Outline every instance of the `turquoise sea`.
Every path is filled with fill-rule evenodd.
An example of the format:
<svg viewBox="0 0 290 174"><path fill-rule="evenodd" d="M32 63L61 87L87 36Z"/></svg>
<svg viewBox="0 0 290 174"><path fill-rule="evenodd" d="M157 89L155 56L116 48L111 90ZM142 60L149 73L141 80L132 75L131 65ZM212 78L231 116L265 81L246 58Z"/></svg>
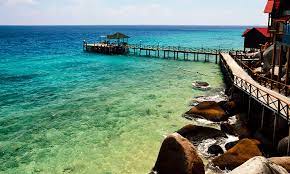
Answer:
<svg viewBox="0 0 290 174"><path fill-rule="evenodd" d="M86 53L82 51L82 40L97 41L100 35L110 34L118 31L130 35L130 43L155 44L178 46L219 48L241 48L243 43L241 35L245 27L171 26L0 26L0 173L7 174L21 173L26 174L37 173L120 174L147 174L155 163L161 143L165 136L188 123L181 115L188 109L188 105L192 97L203 95L212 95L222 90L224 86L219 66L213 63L187 62L149 58L118 56L109 56ZM209 92L192 90L191 83L196 80L209 82L212 88Z"/></svg>

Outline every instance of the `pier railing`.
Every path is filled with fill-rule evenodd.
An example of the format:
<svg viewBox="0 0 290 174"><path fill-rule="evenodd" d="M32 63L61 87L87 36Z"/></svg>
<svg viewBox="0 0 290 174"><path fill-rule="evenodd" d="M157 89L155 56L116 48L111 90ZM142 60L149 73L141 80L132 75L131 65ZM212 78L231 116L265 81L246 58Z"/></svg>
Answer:
<svg viewBox="0 0 290 174"><path fill-rule="evenodd" d="M169 51L173 51L190 52L196 52L207 53L218 54L224 52L224 53L232 51L237 51L233 49L230 49L216 48L212 48L194 47L188 47L176 46L158 45L152 45L134 44L129 44L128 47L130 49L135 49L154 50L152 51L157 50L163 51L164 50Z"/></svg>
<svg viewBox="0 0 290 174"><path fill-rule="evenodd" d="M234 77L233 81L235 86L246 92L248 95L265 105L270 109L274 111L279 115L283 116L285 119L289 121L289 115L290 103L287 101L279 98L272 94L249 82L239 77L234 75L233 77Z"/></svg>
<svg viewBox="0 0 290 174"><path fill-rule="evenodd" d="M249 120L251 117L251 108L252 102L251 104L252 99L258 102L263 106L261 120L261 129L264 125L265 107L272 111L274 116L273 137L273 145L277 145L277 135L278 129L277 131L278 117L282 118L287 121L289 133L288 136L290 136L290 126L289 113L290 103L288 98L284 96L279 95L271 90L264 87L258 83L251 79L247 73L241 71L242 67L238 64L236 60L233 60L233 57L228 54L220 54L221 60L222 70L227 73L227 75L235 87L239 89L249 96L248 99L248 114ZM290 145L290 138L288 142L288 148ZM289 154L290 147L288 149L287 154Z"/></svg>
<svg viewBox="0 0 290 174"><path fill-rule="evenodd" d="M260 74L255 73L253 69L248 66L245 62L250 60L256 62L259 60L249 59L244 53L237 51L234 52L230 52L230 54L241 67L255 80L261 85L273 90L275 90L281 94L288 96L290 95L290 86L275 80L273 80L264 76Z"/></svg>

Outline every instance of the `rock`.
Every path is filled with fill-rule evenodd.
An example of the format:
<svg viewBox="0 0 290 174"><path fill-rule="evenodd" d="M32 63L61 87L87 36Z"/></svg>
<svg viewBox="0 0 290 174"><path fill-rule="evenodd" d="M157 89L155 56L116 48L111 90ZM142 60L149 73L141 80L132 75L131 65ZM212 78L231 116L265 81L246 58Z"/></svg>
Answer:
<svg viewBox="0 0 290 174"><path fill-rule="evenodd" d="M211 154L216 155L216 156L220 154L224 154L224 152L222 148L218 145L214 145L216 144L213 145L208 148L208 153Z"/></svg>
<svg viewBox="0 0 290 174"><path fill-rule="evenodd" d="M276 164L281 166L285 169L290 173L290 158L289 156L287 157L274 157L269 159L270 161Z"/></svg>
<svg viewBox="0 0 290 174"><path fill-rule="evenodd" d="M228 117L226 113L218 103L211 101L205 101L207 102L202 102L197 105L198 106L192 107L187 113L186 111L185 115L192 118L203 118L211 121L216 122L224 121L228 119Z"/></svg>
<svg viewBox="0 0 290 174"><path fill-rule="evenodd" d="M222 155L213 159L212 161L214 165L219 167L222 169L229 169L231 170L239 166L245 162L253 157L257 156L261 156L262 154L258 147L259 144L260 146L260 142L256 140L250 139L242 139L244 140L240 140L237 145L230 149Z"/></svg>
<svg viewBox="0 0 290 174"><path fill-rule="evenodd" d="M205 173L203 161L202 160L198 155L193 145L186 139L177 133L174 133L166 138L162 144L157 160L153 169L153 171L157 172L159 174L167 174L169 173L174 174L203 174Z"/></svg>
<svg viewBox="0 0 290 174"><path fill-rule="evenodd" d="M238 135L236 131L234 126L228 123L221 123L220 127L222 131L230 135L238 136L236 135Z"/></svg>
<svg viewBox="0 0 290 174"><path fill-rule="evenodd" d="M284 168L280 166L275 164L263 157L259 156L260 157L255 157L247 161L243 164L234 170L228 173L229 174L288 174L288 173Z"/></svg>
<svg viewBox="0 0 290 174"><path fill-rule="evenodd" d="M206 90L210 89L210 85L206 82L203 82L197 81L192 83L193 88L197 89Z"/></svg>
<svg viewBox="0 0 290 174"><path fill-rule="evenodd" d="M222 137L227 138L227 135L221 131L213 128L207 127L198 126L190 124L188 125L187 125L181 129L176 132L178 133L189 140L194 144L197 144L206 139L216 139Z"/></svg>
<svg viewBox="0 0 290 174"><path fill-rule="evenodd" d="M282 156L287 155L288 143L288 137L287 137L283 138L283 139L279 141L277 149L278 153Z"/></svg>
<svg viewBox="0 0 290 174"><path fill-rule="evenodd" d="M238 109L238 107L235 101L229 101L225 102L221 107L228 113L228 115L232 116L236 114Z"/></svg>
<svg viewBox="0 0 290 174"><path fill-rule="evenodd" d="M225 145L225 149L228 150L232 148L237 144L238 144L239 141L233 141L235 142L230 142L226 144Z"/></svg>

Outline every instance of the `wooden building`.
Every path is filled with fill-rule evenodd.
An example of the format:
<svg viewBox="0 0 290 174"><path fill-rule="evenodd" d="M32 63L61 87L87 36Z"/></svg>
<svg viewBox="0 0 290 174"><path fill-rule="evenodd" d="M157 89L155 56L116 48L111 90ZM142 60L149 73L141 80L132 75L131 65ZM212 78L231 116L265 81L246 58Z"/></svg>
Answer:
<svg viewBox="0 0 290 174"><path fill-rule="evenodd" d="M290 18L290 0L268 0L265 8L264 12L269 14L268 23L268 28L270 33L271 41L273 44L273 52L271 58L271 64L272 68L270 71L272 81L276 81L279 85L289 89L290 81L290 28L289 24ZM275 69L277 69L279 73L275 73Z"/></svg>
<svg viewBox="0 0 290 174"><path fill-rule="evenodd" d="M244 37L244 49L248 48L253 49L260 49L262 44L263 46L265 43L270 41L270 35L269 31L267 27L263 27L265 28L254 28L248 29L244 32L242 36Z"/></svg>
<svg viewBox="0 0 290 174"><path fill-rule="evenodd" d="M114 54L121 55L127 54L129 53L128 42L129 36L126 35L118 32L116 33L111 35L107 35L106 38L106 40L101 42L95 43L88 43L85 41L84 40L83 47L84 51L110 55Z"/></svg>

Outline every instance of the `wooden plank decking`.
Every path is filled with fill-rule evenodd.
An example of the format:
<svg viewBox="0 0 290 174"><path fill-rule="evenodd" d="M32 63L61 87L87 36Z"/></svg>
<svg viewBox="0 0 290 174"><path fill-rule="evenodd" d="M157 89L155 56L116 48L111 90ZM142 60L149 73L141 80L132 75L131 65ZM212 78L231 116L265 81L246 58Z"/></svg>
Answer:
<svg viewBox="0 0 290 174"><path fill-rule="evenodd" d="M260 84L251 78L249 74L246 73L228 53L221 53L221 58L228 67L231 72L232 76L233 74L233 79L234 85L250 95L253 98L275 112L279 115L282 116L289 121L289 113L290 99L287 97L278 93L277 92L260 85Z"/></svg>

